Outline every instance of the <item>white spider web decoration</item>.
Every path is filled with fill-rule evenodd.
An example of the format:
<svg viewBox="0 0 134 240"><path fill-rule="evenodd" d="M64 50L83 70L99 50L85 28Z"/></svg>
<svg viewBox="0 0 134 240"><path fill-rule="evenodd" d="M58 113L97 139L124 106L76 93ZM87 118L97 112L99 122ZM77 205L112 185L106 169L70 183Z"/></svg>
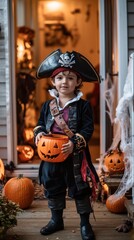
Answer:
<svg viewBox="0 0 134 240"><path fill-rule="evenodd" d="M113 141L108 151L116 148L120 140L121 140L120 148L124 154L124 160L125 168L123 176L117 189L114 194L117 198L124 196L126 192L132 188L133 188L134 184L134 152L134 147L132 146L134 139L133 141L132 131L131 112L133 108L134 101L133 84L133 68L134 54L132 55L131 53L129 60L128 71L122 97L119 101L116 110L116 115L114 119L113 116L113 106L111 106L114 102L114 93L115 87L112 83L110 88L105 93L108 110L107 112L110 118L111 122L111 124L115 124L116 128L115 137L114 135ZM104 159L106 153L104 153L100 158L100 162L98 171L99 175L104 169L105 172ZM106 81L110 82L109 81L109 77L108 75Z"/></svg>
<svg viewBox="0 0 134 240"><path fill-rule="evenodd" d="M133 139L132 132L131 114L130 110L131 112L133 105L133 97L134 99L133 90L133 69L132 71L133 65L133 59L131 55L129 61L128 72L124 88L123 96L119 101L118 105L116 109L116 114L115 123L118 124L118 129L119 129L116 134L113 141L113 145L117 138L119 138L118 133L120 130L121 148L124 153L124 159L125 167L124 174L119 185L119 186L115 192L115 194L118 197L125 195L125 194L134 184L134 178L132 169L134 169L134 155L132 143L132 137Z"/></svg>
<svg viewBox="0 0 134 240"><path fill-rule="evenodd" d="M106 113L107 113L110 119L112 125L114 124L115 114L114 109L115 93L115 84L111 79L110 74L109 76L108 72L105 80L105 90L106 88L104 95L107 107ZM98 174L101 175L102 171L107 172L107 168L104 164L104 158L106 154L107 153L105 153L101 155L99 163ZM116 148L120 140L120 132L119 133L117 136L119 136L119 137L116 142L116 144L114 140L114 145L113 147L113 143L108 150L109 152L112 149Z"/></svg>
<svg viewBox="0 0 134 240"><path fill-rule="evenodd" d="M115 85L112 81L108 73L105 82L106 80L106 88L105 95L105 99L107 106L107 111L106 111L109 116L111 123L112 125L114 122L114 102L115 96L114 98L115 89Z"/></svg>

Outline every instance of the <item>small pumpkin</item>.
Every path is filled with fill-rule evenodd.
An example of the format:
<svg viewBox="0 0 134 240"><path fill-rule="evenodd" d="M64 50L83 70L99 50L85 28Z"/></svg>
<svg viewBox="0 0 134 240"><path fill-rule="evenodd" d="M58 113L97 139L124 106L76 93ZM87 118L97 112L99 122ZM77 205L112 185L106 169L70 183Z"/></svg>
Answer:
<svg viewBox="0 0 134 240"><path fill-rule="evenodd" d="M106 171L107 171L111 174L115 174L122 173L124 172L125 166L123 159L124 159L124 153L120 150L119 143L117 147L115 150L110 150L106 155L104 158L104 165L106 169Z"/></svg>
<svg viewBox="0 0 134 240"><path fill-rule="evenodd" d="M124 213L126 212L126 208L124 202L125 204L126 197L124 196L119 197L113 194L114 195L109 196L106 201L106 206L109 211L113 213Z"/></svg>
<svg viewBox="0 0 134 240"><path fill-rule="evenodd" d="M5 173L5 170L4 165L2 159L0 159L0 180L2 180L3 181Z"/></svg>
<svg viewBox="0 0 134 240"><path fill-rule="evenodd" d="M18 155L20 162L26 162L30 160L31 160L34 155L34 151L32 147L28 145L18 145L17 148Z"/></svg>
<svg viewBox="0 0 134 240"><path fill-rule="evenodd" d="M41 137L38 143L37 149L40 159L45 161L52 162L61 162L65 160L68 156L68 154L62 154L61 149L63 144L67 143L68 141L68 137L64 135L58 134L52 134L50 135L46 135Z"/></svg>
<svg viewBox="0 0 134 240"><path fill-rule="evenodd" d="M3 192L7 199L12 201L16 203L17 204L19 204L20 208L25 209L29 208L32 203L32 202L34 199L34 193L35 189L33 183L31 179L24 177L21 175L18 177L14 177L8 180L5 185L4 188Z"/></svg>

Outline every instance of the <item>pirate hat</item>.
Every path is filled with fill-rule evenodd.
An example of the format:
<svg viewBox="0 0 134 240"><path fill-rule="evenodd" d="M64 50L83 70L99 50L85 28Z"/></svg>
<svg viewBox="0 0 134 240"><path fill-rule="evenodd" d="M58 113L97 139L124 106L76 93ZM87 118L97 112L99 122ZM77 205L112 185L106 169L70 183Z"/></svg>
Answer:
<svg viewBox="0 0 134 240"><path fill-rule="evenodd" d="M66 68L78 73L81 77L83 81L88 82L93 82L97 81L100 82L100 78L98 74L93 66L88 59L81 54L75 51L62 53L60 49L57 49L57 50L53 52L45 58L38 68L37 71L36 76L38 79L51 77L53 72L57 69L60 68Z"/></svg>

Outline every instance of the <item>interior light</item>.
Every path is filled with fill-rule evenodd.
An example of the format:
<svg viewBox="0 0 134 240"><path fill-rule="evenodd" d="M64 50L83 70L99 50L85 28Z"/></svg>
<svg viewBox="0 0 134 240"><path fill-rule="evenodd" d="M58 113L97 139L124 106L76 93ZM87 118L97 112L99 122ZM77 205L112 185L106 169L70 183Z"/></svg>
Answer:
<svg viewBox="0 0 134 240"><path fill-rule="evenodd" d="M61 2L57 1L51 1L46 3L46 8L45 6L46 10L50 10L48 11L52 10L50 11L56 11L60 9L61 9L63 4Z"/></svg>
<svg viewBox="0 0 134 240"><path fill-rule="evenodd" d="M17 39L17 61L19 62L23 60L24 53L25 49L23 40L19 39Z"/></svg>

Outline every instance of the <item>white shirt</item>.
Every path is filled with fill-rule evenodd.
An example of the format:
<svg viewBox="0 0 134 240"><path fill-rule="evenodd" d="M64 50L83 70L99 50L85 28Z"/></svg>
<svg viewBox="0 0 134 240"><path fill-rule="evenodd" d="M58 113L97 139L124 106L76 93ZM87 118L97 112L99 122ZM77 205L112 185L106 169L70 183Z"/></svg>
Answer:
<svg viewBox="0 0 134 240"><path fill-rule="evenodd" d="M62 110L71 103L79 100L83 95L83 93L82 92L78 90L76 94L78 94L76 96L67 102L66 103L63 108L59 106L59 100L58 93L56 89L50 89L52 90L48 90L50 95L58 100L57 101L57 102L59 110Z"/></svg>

